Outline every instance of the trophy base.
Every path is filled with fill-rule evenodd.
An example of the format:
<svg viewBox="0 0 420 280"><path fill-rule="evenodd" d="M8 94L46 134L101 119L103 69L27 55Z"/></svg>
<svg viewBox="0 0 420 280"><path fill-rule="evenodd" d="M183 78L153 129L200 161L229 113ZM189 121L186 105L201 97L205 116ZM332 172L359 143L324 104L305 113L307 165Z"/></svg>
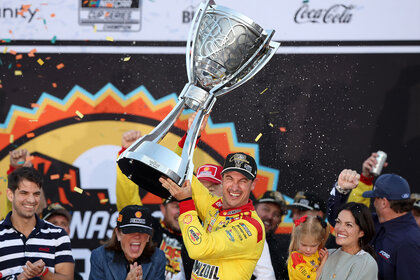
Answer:
<svg viewBox="0 0 420 280"><path fill-rule="evenodd" d="M175 171L177 171L181 165L182 158L170 150L158 144L150 142L144 142L132 152L129 151L130 148L123 153L118 160L118 165L122 172L126 176L140 187L162 198L168 199L171 196L168 190L163 187L159 181L159 178L163 176L171 179L178 184L181 178Z"/></svg>

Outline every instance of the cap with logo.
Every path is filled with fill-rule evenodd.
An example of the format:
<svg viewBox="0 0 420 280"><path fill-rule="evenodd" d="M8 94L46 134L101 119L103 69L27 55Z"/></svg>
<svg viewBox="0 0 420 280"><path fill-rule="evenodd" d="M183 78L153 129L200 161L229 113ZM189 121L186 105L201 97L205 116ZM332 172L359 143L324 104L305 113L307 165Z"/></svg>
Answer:
<svg viewBox="0 0 420 280"><path fill-rule="evenodd" d="M251 156L244 153L238 152L240 153L232 153L228 155L227 156L224 163L223 169L221 173L223 174L230 171L236 171L242 174L246 177L251 180L254 180L257 174L257 165L254 158Z"/></svg>
<svg viewBox="0 0 420 280"><path fill-rule="evenodd" d="M374 197L382 198L386 198L389 200L401 200L410 198L410 188L408 182L402 177L396 174L384 174L379 176L374 185L373 190L364 192L362 196L366 198L376 198Z"/></svg>
<svg viewBox="0 0 420 280"><path fill-rule="evenodd" d="M283 211L284 206L285 208L286 202L283 196L280 192L276 191L266 191L261 198L256 201L256 203L264 203L264 202L277 204Z"/></svg>
<svg viewBox="0 0 420 280"><path fill-rule="evenodd" d="M197 179L202 180L208 181L217 184L221 184L222 180L221 174L222 170L222 167L217 165L211 164L204 164L197 169L197 176L196 174Z"/></svg>
<svg viewBox="0 0 420 280"><path fill-rule="evenodd" d="M121 210L117 219L117 228L121 229L124 234L135 233L144 233L152 235L152 224L153 220L149 210L143 206L134 205L130 205L125 207Z"/></svg>
<svg viewBox="0 0 420 280"><path fill-rule="evenodd" d="M42 218L45 220L47 220L52 217L56 215L60 215L66 217L69 222L71 221L71 216L69 211L64 208L61 204L57 203L52 203L42 210Z"/></svg>
<svg viewBox="0 0 420 280"><path fill-rule="evenodd" d="M296 208L303 211L308 210L312 210L321 211L324 213L328 212L327 211L327 207L325 201L320 197L316 194L311 192L306 192L300 191L295 195L294 200L293 204L289 204L289 208Z"/></svg>

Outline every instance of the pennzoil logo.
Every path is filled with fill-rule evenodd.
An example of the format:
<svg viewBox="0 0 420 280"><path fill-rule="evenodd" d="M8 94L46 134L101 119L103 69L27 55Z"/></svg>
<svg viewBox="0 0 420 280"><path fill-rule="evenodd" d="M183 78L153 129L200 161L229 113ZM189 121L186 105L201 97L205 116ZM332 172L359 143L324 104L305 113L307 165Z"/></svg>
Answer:
<svg viewBox="0 0 420 280"><path fill-rule="evenodd" d="M203 263L197 260L195 260L193 267L193 274L197 277L201 277L198 279L203 279L216 280L220 279L218 275L219 267L219 266L210 265L205 263Z"/></svg>
<svg viewBox="0 0 420 280"><path fill-rule="evenodd" d="M200 244L202 239L201 238L202 234L196 227L192 226L190 226L187 231L189 239L194 245L196 245Z"/></svg>

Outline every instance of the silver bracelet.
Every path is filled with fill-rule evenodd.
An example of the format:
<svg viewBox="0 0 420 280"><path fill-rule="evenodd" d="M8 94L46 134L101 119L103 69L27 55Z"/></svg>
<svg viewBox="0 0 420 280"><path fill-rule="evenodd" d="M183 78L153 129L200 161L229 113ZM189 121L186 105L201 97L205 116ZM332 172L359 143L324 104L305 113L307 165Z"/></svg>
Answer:
<svg viewBox="0 0 420 280"><path fill-rule="evenodd" d="M335 186L336 189L340 194L347 195L351 190L341 188L338 184L337 182Z"/></svg>

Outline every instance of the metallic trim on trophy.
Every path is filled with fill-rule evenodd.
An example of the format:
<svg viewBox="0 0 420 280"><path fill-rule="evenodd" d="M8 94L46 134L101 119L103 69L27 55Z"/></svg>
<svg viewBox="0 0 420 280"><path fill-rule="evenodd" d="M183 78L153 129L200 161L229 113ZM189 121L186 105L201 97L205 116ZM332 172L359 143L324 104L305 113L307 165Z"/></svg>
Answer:
<svg viewBox="0 0 420 280"><path fill-rule="evenodd" d="M189 33L186 51L186 65L188 81L178 98L178 102L173 109L153 131L139 139L118 157L118 164L122 172L136 184L150 192L163 198L170 198L170 193L162 187L158 179L162 176L168 177L181 186L186 179L191 180L194 167L192 161L195 145L203 119L211 110L217 98L231 91L251 79L273 56L280 44L271 40L275 31L265 31L250 19L231 9L216 5L212 0L200 4ZM177 120L185 107L198 112L188 132L181 156L158 144Z"/></svg>

